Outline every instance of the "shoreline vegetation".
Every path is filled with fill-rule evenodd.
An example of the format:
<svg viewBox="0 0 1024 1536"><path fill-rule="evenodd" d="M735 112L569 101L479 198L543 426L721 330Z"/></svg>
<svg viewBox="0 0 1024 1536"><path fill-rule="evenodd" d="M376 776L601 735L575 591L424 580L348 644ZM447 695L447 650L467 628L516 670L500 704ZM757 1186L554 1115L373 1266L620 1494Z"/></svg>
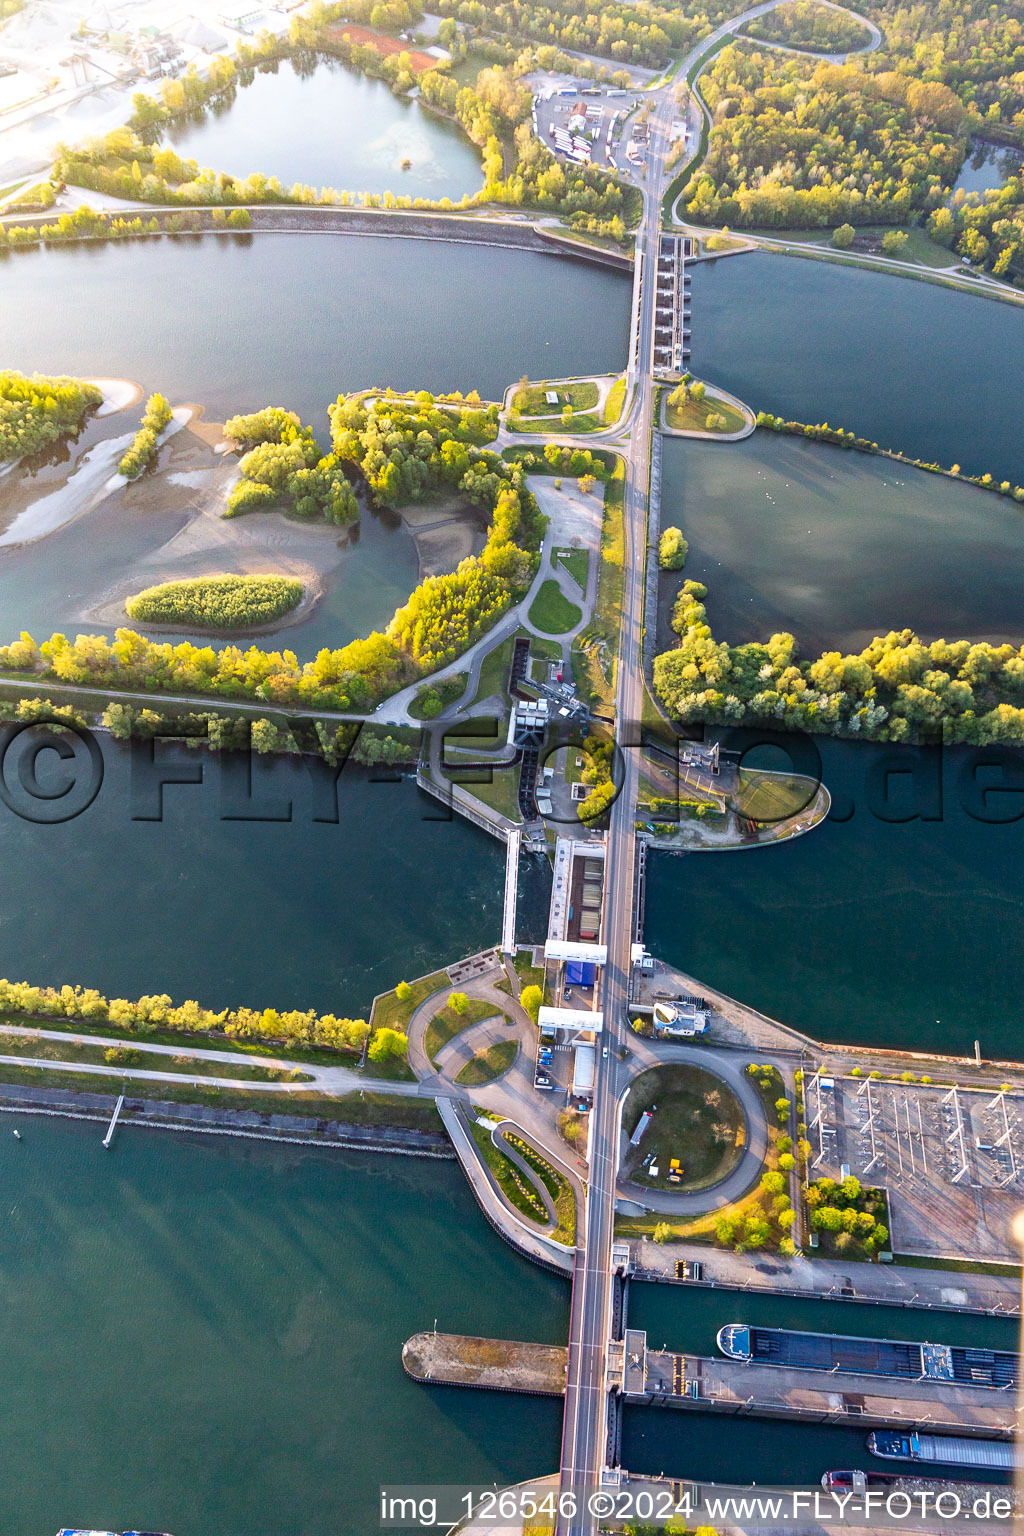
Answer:
<svg viewBox="0 0 1024 1536"><path fill-rule="evenodd" d="M532 207L560 214L574 231L624 241L627 229L640 215L638 192L598 166L560 163L530 129L532 93L520 83L521 76L536 68L565 66L588 75L600 73L549 45L546 31L539 48L529 44L517 54L502 42L478 45L484 59L495 53L501 62L483 64L474 85L461 85L450 76L448 60L421 69L408 50L393 51L393 39L381 35L378 47L353 39L342 30L349 23L358 37L370 22L395 33L422 20L422 12L406 0L393 0L385 7L368 0L351 0L344 4L313 4L308 15L293 18L286 38L262 32L252 44L241 42L234 59L214 55L203 77L192 65L182 77L164 82L159 99L136 93L129 122L102 138L75 146L59 145L53 179L140 203L214 205L239 211L239 205L268 203L457 211L489 204ZM456 122L481 153L484 187L458 200L415 198L389 191L362 194L296 183L286 190L276 177L257 172L240 179L180 158L172 147L159 143L167 126L202 114L211 103L227 101L260 70L273 70L289 58L300 73L311 71L323 56L336 58L358 72L382 79L396 95L406 96L415 87L424 106ZM45 228L54 239L75 237L67 215ZM453 53L463 54L450 22ZM649 35L669 41L653 23ZM239 228L231 213L227 224ZM28 243L20 234L13 243Z"/></svg>
<svg viewBox="0 0 1024 1536"><path fill-rule="evenodd" d="M0 375L0 466L16 463L21 459L44 451L63 438L77 436L89 414L103 406L103 392L96 383L66 376L25 375L13 370L4 370Z"/></svg>
<svg viewBox="0 0 1024 1536"><path fill-rule="evenodd" d="M877 638L859 654L824 653L813 661L799 660L793 635L781 631L766 641L732 646L713 637L703 602L708 592L703 583L686 581L675 604L672 626L680 637L678 645L654 657L654 682L657 696L675 721L735 725L754 724L871 741L907 742L943 740L950 744L1024 743L1024 648L980 642L936 640L926 645L909 628Z"/></svg>
<svg viewBox="0 0 1024 1536"><path fill-rule="evenodd" d="M1014 486L1009 480L997 481L991 474L971 475L962 472L959 465L955 464L947 468L935 463L912 457L900 451L883 448L876 443L839 427L832 427L827 422L814 425L784 419L765 412L757 412L756 423L758 428L781 434L791 435L887 458L927 472L960 480L977 488L1009 497L1019 503L1024 503L1024 486Z"/></svg>

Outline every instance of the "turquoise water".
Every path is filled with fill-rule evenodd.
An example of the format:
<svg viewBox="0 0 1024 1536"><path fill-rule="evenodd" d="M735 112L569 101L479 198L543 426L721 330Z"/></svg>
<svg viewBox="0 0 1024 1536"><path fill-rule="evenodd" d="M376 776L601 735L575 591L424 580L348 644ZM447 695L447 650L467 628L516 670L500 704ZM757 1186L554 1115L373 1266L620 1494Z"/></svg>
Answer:
<svg viewBox="0 0 1024 1536"><path fill-rule="evenodd" d="M933 284L803 258L757 253L698 264L693 271L692 371L722 385L757 408L809 423L826 421L913 456L1024 484L1024 437L1020 402L1024 397L1024 308L951 291Z"/></svg>
<svg viewBox="0 0 1024 1536"><path fill-rule="evenodd" d="M718 445L666 439L663 455L662 524L677 523L690 543L686 567L678 579L662 577L662 588L674 596L684 575L709 585L708 616L716 636L737 643L788 630L795 635L805 656L834 647L859 650L891 629L912 628L926 638L1024 639L1020 568L1024 547L1024 507L1004 497L870 456L762 431L727 450ZM671 644L671 632L662 631L662 644Z"/></svg>
<svg viewBox="0 0 1024 1536"><path fill-rule="evenodd" d="M479 152L454 124L426 110L420 103L395 96L384 82L359 75L333 59L320 59L313 70L299 71L291 61L255 74L250 84L238 87L233 99L208 112L199 120L173 128L167 138L180 156L240 178L254 172L277 177L287 191L294 183L359 192L392 192L413 197L460 200L464 194L476 192L484 184Z"/></svg>
<svg viewBox="0 0 1024 1536"><path fill-rule="evenodd" d="M3 1536L43 1536L68 1523L118 1531L130 1526L188 1536L365 1536L374 1528L381 1482L508 1482L546 1470L557 1461L561 1415L558 1402L422 1386L405 1377L400 1362L403 1339L434 1324L455 1331L564 1341L567 1315L567 1286L513 1254L486 1226L456 1165L390 1156L355 1155L123 1127L108 1152L97 1124L20 1118L20 1143L6 1115L0 1125L0 1177L4 1192L0 1277L5 1297L0 1425L5 1465L0 1511Z"/></svg>

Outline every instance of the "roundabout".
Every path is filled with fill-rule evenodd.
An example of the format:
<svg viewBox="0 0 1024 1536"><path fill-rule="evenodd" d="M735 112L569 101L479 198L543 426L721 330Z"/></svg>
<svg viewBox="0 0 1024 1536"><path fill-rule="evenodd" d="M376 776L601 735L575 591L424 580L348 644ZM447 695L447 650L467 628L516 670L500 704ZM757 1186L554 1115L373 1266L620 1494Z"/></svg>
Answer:
<svg viewBox="0 0 1024 1536"><path fill-rule="evenodd" d="M635 1065L629 1088L622 1097L618 1197L631 1206L674 1215L699 1215L725 1206L745 1193L761 1176L769 1143L768 1123L758 1094L737 1063L702 1047L671 1045L638 1038L631 1043Z"/></svg>

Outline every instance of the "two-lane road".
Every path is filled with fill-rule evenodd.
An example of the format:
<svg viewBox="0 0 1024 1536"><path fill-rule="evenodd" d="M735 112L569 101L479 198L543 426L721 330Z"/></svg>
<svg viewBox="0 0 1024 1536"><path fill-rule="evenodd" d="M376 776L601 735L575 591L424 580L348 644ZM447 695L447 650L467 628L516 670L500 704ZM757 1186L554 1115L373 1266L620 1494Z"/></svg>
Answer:
<svg viewBox="0 0 1024 1536"><path fill-rule="evenodd" d="M607 1057L599 1053L589 1132L589 1189L583 1242L578 1251L570 1324L570 1348L561 1467L561 1492L575 1495L576 1514L561 1518L558 1528L568 1536L592 1536L599 1522L587 1505L607 1462L608 1397L605 1378L612 1300L611 1258L618 1156L618 1099L616 1069L624 1032L633 927L639 724L642 698L642 634L646 571L646 529L652 429L656 392L651 372L661 200L673 103L669 89L661 94L651 120L647 185L637 247L628 377L637 386L626 463L624 503L625 559L616 702L618 739L622 750L623 785L611 811L605 862L604 925L609 957L601 978Z"/></svg>

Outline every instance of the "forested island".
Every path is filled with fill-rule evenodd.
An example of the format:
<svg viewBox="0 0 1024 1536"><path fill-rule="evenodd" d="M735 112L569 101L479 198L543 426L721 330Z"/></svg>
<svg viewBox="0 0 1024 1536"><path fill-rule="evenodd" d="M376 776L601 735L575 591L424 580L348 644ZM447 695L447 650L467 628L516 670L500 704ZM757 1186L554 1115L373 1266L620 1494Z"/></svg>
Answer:
<svg viewBox="0 0 1024 1536"><path fill-rule="evenodd" d="M244 576L225 574L158 584L128 598L125 605L129 617L141 623L192 627L211 630L251 629L270 623L295 609L302 600L304 587L296 578L266 575Z"/></svg>

